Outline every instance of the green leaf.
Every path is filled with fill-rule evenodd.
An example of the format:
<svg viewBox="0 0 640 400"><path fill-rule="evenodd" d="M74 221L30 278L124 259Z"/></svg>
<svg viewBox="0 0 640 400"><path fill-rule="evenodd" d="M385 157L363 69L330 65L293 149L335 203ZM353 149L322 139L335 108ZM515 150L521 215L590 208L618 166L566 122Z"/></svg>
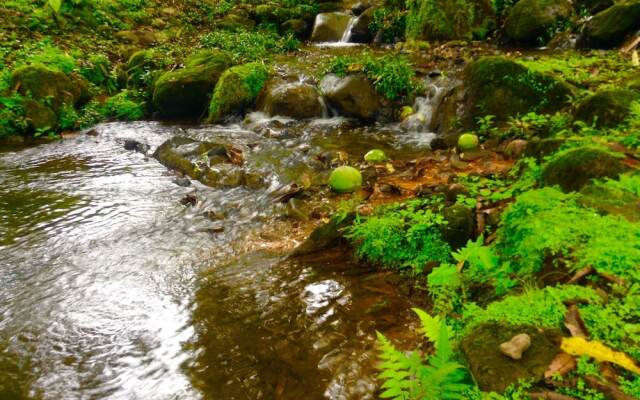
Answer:
<svg viewBox="0 0 640 400"><path fill-rule="evenodd" d="M48 3L48 4L55 14L59 14L61 8L62 2L62 0L49 0Z"/></svg>

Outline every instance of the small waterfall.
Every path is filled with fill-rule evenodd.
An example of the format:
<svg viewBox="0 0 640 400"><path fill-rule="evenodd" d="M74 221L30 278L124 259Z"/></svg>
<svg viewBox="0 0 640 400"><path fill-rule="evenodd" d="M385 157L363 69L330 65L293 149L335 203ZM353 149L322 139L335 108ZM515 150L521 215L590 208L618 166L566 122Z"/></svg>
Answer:
<svg viewBox="0 0 640 400"><path fill-rule="evenodd" d="M402 128L409 132L432 132L434 122L436 119L437 113L449 83L445 78L434 78L436 79L427 78L427 91L425 96L416 98L413 108L415 112L402 122Z"/></svg>
<svg viewBox="0 0 640 400"><path fill-rule="evenodd" d="M353 16L350 20L344 32L340 41L342 43L350 43L351 35L352 37L352 32L353 28L358 21L360 17L357 17Z"/></svg>

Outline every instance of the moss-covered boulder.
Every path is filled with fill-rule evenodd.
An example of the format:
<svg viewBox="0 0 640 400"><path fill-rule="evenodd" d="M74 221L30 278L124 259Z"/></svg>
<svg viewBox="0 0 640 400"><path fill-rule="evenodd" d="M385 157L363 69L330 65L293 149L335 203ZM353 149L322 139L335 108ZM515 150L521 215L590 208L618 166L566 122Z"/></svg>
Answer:
<svg viewBox="0 0 640 400"><path fill-rule="evenodd" d="M461 341L460 346L469 366L470 371L478 385L484 391L489 391L503 392L511 384L517 384L520 380L536 382L542 380L547 369L560 350L558 343L561 332L553 330L542 331L539 327L531 326L508 326L495 323L488 323L477 327ZM515 360L504 355L500 350L500 344L511 340L514 336L523 333L529 334L531 341L531 346L523 355L521 360Z"/></svg>
<svg viewBox="0 0 640 400"><path fill-rule="evenodd" d="M582 46L594 48L607 49L615 47L621 44L630 35L640 30L640 0L621 0L611 7L595 15L585 26L580 42Z"/></svg>
<svg viewBox="0 0 640 400"><path fill-rule="evenodd" d="M475 211L469 207L459 204L457 204L452 206L446 207L442 211L442 215L447 224L441 227L441 232L443 237L453 249L457 249L465 245L469 240L473 238L475 231Z"/></svg>
<svg viewBox="0 0 640 400"><path fill-rule="evenodd" d="M11 85L17 92L40 102L45 101L50 102L52 109L57 113L63 105L79 105L89 100L88 84L85 79L74 75L69 75L38 65L32 65L17 69L11 76Z"/></svg>
<svg viewBox="0 0 640 400"><path fill-rule="evenodd" d="M154 70L162 68L162 62L157 53L152 50L141 50L132 54L128 60L126 66L126 76L127 84L131 86L143 86L150 82L146 81L147 74Z"/></svg>
<svg viewBox="0 0 640 400"><path fill-rule="evenodd" d="M310 30L309 28L309 24L305 21L301 19L290 19L281 24L280 30L285 33L289 32L293 33L296 37L300 39L307 38Z"/></svg>
<svg viewBox="0 0 640 400"><path fill-rule="evenodd" d="M488 115L494 115L496 122L502 122L518 115L523 115L532 111L541 112L555 112L568 104L573 93L572 87L566 83L551 76L533 71L514 61L504 57L495 56L482 58L469 64L464 71L464 86L466 90L466 99L464 123L469 124L475 122L476 118Z"/></svg>
<svg viewBox="0 0 640 400"><path fill-rule="evenodd" d="M243 112L254 104L257 97L264 86L269 76L269 70L262 62L255 62L247 64L233 67L224 72L216 85L210 104L208 121L212 123L219 122L226 116L233 114L238 114Z"/></svg>
<svg viewBox="0 0 640 400"><path fill-rule="evenodd" d="M322 116L324 112L324 108L321 97L316 87L310 84L298 81L292 82L277 80L271 80L259 98L258 102L260 110L271 116L280 116L298 119L318 118Z"/></svg>
<svg viewBox="0 0 640 400"><path fill-rule="evenodd" d="M604 10L614 5L615 4L614 0L575 0L574 5L575 9L579 12L585 11L592 15Z"/></svg>
<svg viewBox="0 0 640 400"><path fill-rule="evenodd" d="M584 206L598 210L601 214L619 215L632 222L640 222L640 197L630 191L625 190L613 186L597 183L599 184L590 184L584 187L580 192L581 195L577 201Z"/></svg>
<svg viewBox="0 0 640 400"><path fill-rule="evenodd" d="M444 40L484 38L495 25L495 13L489 0L439 0L421 1L411 0L407 2L408 8L408 14L406 20L406 38L417 40Z"/></svg>
<svg viewBox="0 0 640 400"><path fill-rule="evenodd" d="M242 30L249 30L254 28L256 24L254 20L251 19L244 15L232 13L226 15L215 23L216 27L220 29L235 31Z"/></svg>
<svg viewBox="0 0 640 400"><path fill-rule="evenodd" d="M165 73L156 81L153 96L153 103L161 116L171 118L196 117L203 116L210 102L210 97L217 82L222 74L231 64L231 59L226 54L216 51L208 51L199 53L188 59L185 68Z"/></svg>
<svg viewBox="0 0 640 400"><path fill-rule="evenodd" d="M369 7L360 15L357 18L354 22L350 34L349 41L353 43L368 43L373 40L373 36L370 27L374 20L374 14L379 7Z"/></svg>
<svg viewBox="0 0 640 400"><path fill-rule="evenodd" d="M324 13L317 15L314 28L311 37L311 41L316 42L337 42L341 40L351 18L349 14L334 12L336 13Z"/></svg>
<svg viewBox="0 0 640 400"><path fill-rule="evenodd" d="M340 77L334 74L330 74L324 77L320 84L320 88L330 106L337 110L340 115L366 120L374 119L380 108L381 100L376 92L372 82L368 78L365 74L358 74L351 74L344 77Z"/></svg>
<svg viewBox="0 0 640 400"><path fill-rule="evenodd" d="M545 43L550 37L551 30L560 23L570 18L573 12L573 6L571 0L519 0L511 9L505 23L505 31L508 38L515 43L527 45L540 45Z"/></svg>
<svg viewBox="0 0 640 400"><path fill-rule="evenodd" d="M24 115L30 128L34 131L46 128L55 129L58 124L58 117L54 111L49 107L37 101L29 99L23 100L22 106L24 111Z"/></svg>
<svg viewBox="0 0 640 400"><path fill-rule="evenodd" d="M614 89L612 90L604 90L586 98L579 104L574 115L574 119L585 122L589 124L594 124L598 127L614 127L618 125L626 119L630 112L631 104L636 101L640 101L640 93L633 90Z"/></svg>
<svg viewBox="0 0 640 400"><path fill-rule="evenodd" d="M560 186L564 192L578 191L593 179L598 178L614 178L618 176L627 169L623 162L622 157L605 149L591 146L583 146L562 151L553 156L549 162L543 167L542 180L546 186Z"/></svg>

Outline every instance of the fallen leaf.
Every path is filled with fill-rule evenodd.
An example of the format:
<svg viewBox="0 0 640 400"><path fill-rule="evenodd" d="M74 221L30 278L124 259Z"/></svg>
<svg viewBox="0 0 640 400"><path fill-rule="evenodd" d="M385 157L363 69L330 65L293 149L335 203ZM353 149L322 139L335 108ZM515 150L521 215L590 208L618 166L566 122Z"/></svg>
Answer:
<svg viewBox="0 0 640 400"><path fill-rule="evenodd" d="M562 338L561 349L565 352L574 356L581 356L585 355L595 359L601 362L610 362L637 374L640 374L640 369L633 359L624 353L615 351L603 344L597 341L589 341L582 337Z"/></svg>
<svg viewBox="0 0 640 400"><path fill-rule="evenodd" d="M565 317L565 326L574 337L588 337L588 333L579 313L578 307L574 304L571 304L568 308Z"/></svg>
<svg viewBox="0 0 640 400"><path fill-rule="evenodd" d="M545 378L550 378L556 375L564 376L576 368L576 362L574 357L564 352L560 352L554 359L549 366L547 370L544 374Z"/></svg>

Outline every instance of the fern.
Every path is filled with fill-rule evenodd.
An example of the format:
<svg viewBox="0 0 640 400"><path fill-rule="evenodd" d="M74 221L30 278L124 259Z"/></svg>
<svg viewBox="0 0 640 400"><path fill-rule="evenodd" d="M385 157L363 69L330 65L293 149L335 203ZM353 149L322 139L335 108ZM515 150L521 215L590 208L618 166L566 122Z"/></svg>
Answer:
<svg viewBox="0 0 640 400"><path fill-rule="evenodd" d="M421 310L414 309L421 322L421 333L434 344L435 352L424 361L416 350L407 355L397 350L389 340L382 333L377 333L380 350L380 357L381 363L378 367L381 371L378 378L383 380L381 398L397 400L452 400L462 398L462 393L469 389L469 385L464 383L465 375L462 365L454 361L455 354L451 345L452 329L439 317L433 317Z"/></svg>

